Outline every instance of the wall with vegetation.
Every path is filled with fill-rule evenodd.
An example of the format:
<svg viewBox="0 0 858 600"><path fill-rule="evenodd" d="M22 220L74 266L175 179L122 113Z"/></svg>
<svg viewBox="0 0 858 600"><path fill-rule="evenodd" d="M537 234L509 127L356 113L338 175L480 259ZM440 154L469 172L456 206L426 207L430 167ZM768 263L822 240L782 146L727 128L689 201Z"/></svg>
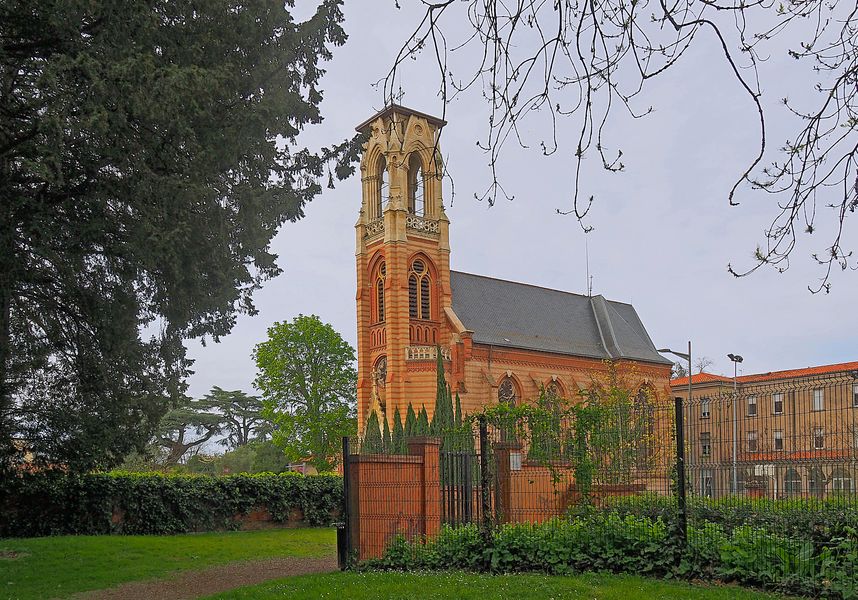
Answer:
<svg viewBox="0 0 858 600"><path fill-rule="evenodd" d="M177 475L116 473L77 475L46 471L5 478L0 481L0 537L24 537L69 534L163 534L240 528L246 520L263 517L275 523L325 526L336 520L342 501L342 478L334 475L264 474L217 477L201 475Z"/></svg>

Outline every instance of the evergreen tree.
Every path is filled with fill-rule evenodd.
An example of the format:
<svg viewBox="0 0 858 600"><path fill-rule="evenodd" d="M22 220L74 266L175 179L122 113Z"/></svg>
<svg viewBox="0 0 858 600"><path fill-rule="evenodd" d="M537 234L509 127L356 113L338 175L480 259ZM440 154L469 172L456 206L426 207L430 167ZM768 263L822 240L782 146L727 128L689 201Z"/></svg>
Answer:
<svg viewBox="0 0 858 600"><path fill-rule="evenodd" d="M445 431L449 430L453 423L453 409L452 404L451 391L446 381L442 357L441 347L437 347L436 372L437 377L436 388L436 401L430 430L432 435L442 436Z"/></svg>
<svg viewBox="0 0 858 600"><path fill-rule="evenodd" d="M379 454L383 452L383 441L380 429L380 424L375 410L373 410L367 419L363 438L361 446L361 454Z"/></svg>
<svg viewBox="0 0 858 600"><path fill-rule="evenodd" d="M407 450L405 436L405 432L401 420L401 416L398 407L394 410L393 418L392 447L393 447L392 454L407 454Z"/></svg>
<svg viewBox="0 0 858 600"><path fill-rule="evenodd" d="M382 436L383 452L387 454L391 454L395 453L392 446L392 442L391 433L390 429L389 422L386 416L383 416L383 432Z"/></svg>
<svg viewBox="0 0 858 600"><path fill-rule="evenodd" d="M416 436L424 436L430 434L430 428L428 416L425 406L423 406L418 416L416 432Z"/></svg>
<svg viewBox="0 0 858 600"><path fill-rule="evenodd" d="M455 423L456 427L462 426L463 416L462 414L461 403L458 391L457 390L455 397Z"/></svg>
<svg viewBox="0 0 858 600"><path fill-rule="evenodd" d="M331 152L315 153L296 145L299 132L320 121L322 64L346 38L340 0L295 3L266 0L240 2L84 1L31 0L0 2L0 378L0 462L7 463L22 452L12 439L23 438L38 461L76 472L117 465L130 450L144 448L168 410L182 403L192 360L186 357L187 339L218 340L229 333L241 313L254 315L253 292L281 272L270 244L284 223L304 217L304 205L321 192L320 180ZM361 151L357 142L339 148L354 155ZM348 175L351 168L341 162L336 175Z"/></svg>
<svg viewBox="0 0 858 600"><path fill-rule="evenodd" d="M406 438L417 435L418 420L417 415L414 410L413 405L409 403L406 415L404 433Z"/></svg>

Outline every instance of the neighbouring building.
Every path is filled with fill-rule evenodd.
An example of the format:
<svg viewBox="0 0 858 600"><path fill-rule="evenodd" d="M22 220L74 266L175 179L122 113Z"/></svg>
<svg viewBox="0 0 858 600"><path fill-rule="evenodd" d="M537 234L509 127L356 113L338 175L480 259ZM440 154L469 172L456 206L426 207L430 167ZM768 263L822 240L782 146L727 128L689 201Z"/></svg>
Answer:
<svg viewBox="0 0 858 600"><path fill-rule="evenodd" d="M379 112L356 128L367 136L361 163L362 203L356 229L358 368L358 418L361 429L371 409L389 421L397 408L403 417L409 403L433 411L436 388L436 351L440 348L449 385L461 396L463 412L472 413L501 400L513 402L534 400L542 387L569 398L589 383L595 371L604 371L610 360L652 389L654 397L668 399L671 362L659 355L634 307L626 303L450 270L449 220L443 206L439 133L445 121L395 104Z"/></svg>
<svg viewBox="0 0 858 600"><path fill-rule="evenodd" d="M692 401L685 401L685 424L689 481L693 493L712 498L733 493L772 498L799 497L828 497L835 494L855 494L858 475L858 361L812 367L738 376L734 384L733 378L704 373L692 375ZM673 395L687 398L688 377L671 380Z"/></svg>

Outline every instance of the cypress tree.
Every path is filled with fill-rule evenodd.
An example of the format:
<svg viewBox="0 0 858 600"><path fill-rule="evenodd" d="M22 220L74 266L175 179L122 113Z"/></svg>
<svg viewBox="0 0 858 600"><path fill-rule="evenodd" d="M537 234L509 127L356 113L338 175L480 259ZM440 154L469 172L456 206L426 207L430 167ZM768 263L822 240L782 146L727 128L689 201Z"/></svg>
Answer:
<svg viewBox="0 0 858 600"><path fill-rule="evenodd" d="M383 434L382 438L383 450L384 453L389 454L393 453L391 434L390 428L388 420L385 415L383 418Z"/></svg>
<svg viewBox="0 0 858 600"><path fill-rule="evenodd" d="M401 416L397 406L393 416L392 448L392 454L406 454L407 452L404 429L401 420Z"/></svg>
<svg viewBox="0 0 858 600"><path fill-rule="evenodd" d="M451 391L445 379L443 362L440 345L436 349L436 372L437 376L436 393L436 400L431 427L431 431L432 435L442 435L452 427L453 423L453 411Z"/></svg>
<svg viewBox="0 0 858 600"><path fill-rule="evenodd" d="M424 405L419 414L417 422L417 428L416 435L423 436L430 434L430 427L429 425L428 414Z"/></svg>
<svg viewBox="0 0 858 600"><path fill-rule="evenodd" d="M383 444L378 417L374 409L370 414L367 420L361 450L361 454L380 454L383 450Z"/></svg>
<svg viewBox="0 0 858 600"><path fill-rule="evenodd" d="M411 437L418 435L417 432L418 420L417 415L414 410L413 405L409 403L406 415L405 426L405 437Z"/></svg>
<svg viewBox="0 0 858 600"><path fill-rule="evenodd" d="M463 418L460 398L457 390L455 397L455 424L458 428L462 425Z"/></svg>

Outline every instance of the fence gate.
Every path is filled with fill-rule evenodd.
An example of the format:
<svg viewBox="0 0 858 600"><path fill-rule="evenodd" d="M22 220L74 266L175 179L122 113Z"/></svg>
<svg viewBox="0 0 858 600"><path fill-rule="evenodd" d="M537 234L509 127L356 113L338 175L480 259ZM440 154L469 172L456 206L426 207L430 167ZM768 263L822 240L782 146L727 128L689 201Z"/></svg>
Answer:
<svg viewBox="0 0 858 600"><path fill-rule="evenodd" d="M442 512L442 523L453 526L479 522L481 513L479 453L467 451L440 451L440 460L441 492Z"/></svg>

